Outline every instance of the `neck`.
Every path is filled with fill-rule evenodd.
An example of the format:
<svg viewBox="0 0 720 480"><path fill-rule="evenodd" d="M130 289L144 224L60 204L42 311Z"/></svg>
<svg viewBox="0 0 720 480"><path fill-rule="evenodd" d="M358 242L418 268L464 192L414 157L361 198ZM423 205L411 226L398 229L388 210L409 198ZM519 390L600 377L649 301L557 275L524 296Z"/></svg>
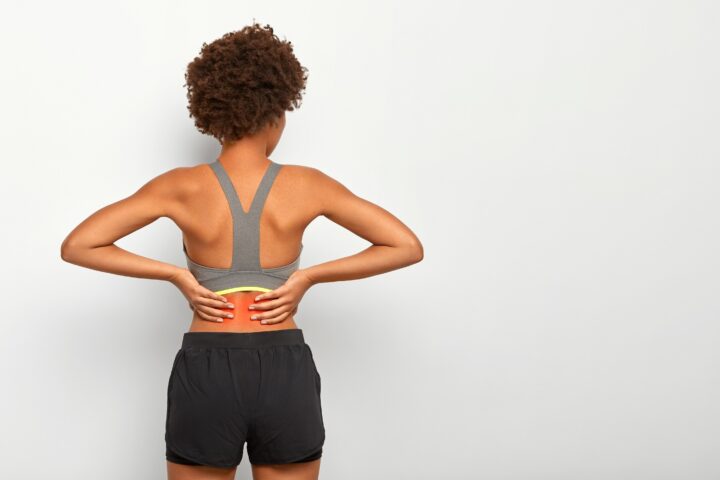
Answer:
<svg viewBox="0 0 720 480"><path fill-rule="evenodd" d="M219 156L223 163L227 165L243 165L244 168L263 165L267 163L268 157L267 140L259 136L246 136L241 139L231 143L227 142L223 144Z"/></svg>

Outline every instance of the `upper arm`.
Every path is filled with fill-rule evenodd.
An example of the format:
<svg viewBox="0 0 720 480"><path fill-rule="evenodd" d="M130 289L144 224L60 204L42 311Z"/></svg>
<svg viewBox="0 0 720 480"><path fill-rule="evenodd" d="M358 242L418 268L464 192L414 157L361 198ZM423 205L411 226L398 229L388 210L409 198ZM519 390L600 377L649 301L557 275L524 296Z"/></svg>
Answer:
<svg viewBox="0 0 720 480"><path fill-rule="evenodd" d="M388 211L378 205L355 194L339 181L317 169L313 169L313 181L316 200L319 206L320 214L337 224L376 245L401 246L411 246L421 249L420 241L409 227Z"/></svg>
<svg viewBox="0 0 720 480"><path fill-rule="evenodd" d="M90 248L109 245L121 238L153 222L160 217L170 217L179 203L179 187L184 168L180 167L166 172L155 177L147 182L131 195L104 207L95 212L78 225L66 238L63 243L63 248L68 246Z"/></svg>

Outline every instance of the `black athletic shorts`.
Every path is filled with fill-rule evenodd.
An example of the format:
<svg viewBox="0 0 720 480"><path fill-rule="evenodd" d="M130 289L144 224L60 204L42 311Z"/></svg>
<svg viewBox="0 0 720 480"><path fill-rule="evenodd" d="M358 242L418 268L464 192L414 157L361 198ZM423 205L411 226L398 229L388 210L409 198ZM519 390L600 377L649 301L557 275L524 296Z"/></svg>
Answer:
<svg viewBox="0 0 720 480"><path fill-rule="evenodd" d="M250 464L278 464L310 461L321 457L325 434L320 398L321 382L310 347L305 342L300 328L247 333L217 332L185 332L182 345L175 357L168 383L165 439L167 460L177 463L223 467L237 466L241 461L245 441Z"/></svg>

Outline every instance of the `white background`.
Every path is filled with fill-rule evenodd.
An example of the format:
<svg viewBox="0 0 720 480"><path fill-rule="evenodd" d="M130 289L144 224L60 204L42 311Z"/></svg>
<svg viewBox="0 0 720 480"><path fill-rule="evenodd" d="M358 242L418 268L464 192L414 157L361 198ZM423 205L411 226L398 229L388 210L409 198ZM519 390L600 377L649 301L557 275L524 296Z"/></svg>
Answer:
<svg viewBox="0 0 720 480"><path fill-rule="evenodd" d="M294 43L296 55L310 72L302 108L288 114L284 137L271 159L317 167L401 218L424 242L425 260L410 267L367 279L318 285L308 292L296 318L314 352L323 383L323 409L327 432L321 479L659 480L720 478L719 242L720 8L714 1L296 2L132 2L12 2L2 14L1 169L3 322L0 338L0 477L7 479L165 479L164 432L167 381L172 361L191 316L183 296L169 283L100 273L60 261L60 244L69 231L92 212L130 194L155 175L175 167L214 160L218 142L197 132L187 114L183 74L202 45L257 19ZM356 252L368 243L322 217L307 229L301 268ZM183 266L180 231L164 218L117 243L136 253ZM236 478L251 478L246 456Z"/></svg>

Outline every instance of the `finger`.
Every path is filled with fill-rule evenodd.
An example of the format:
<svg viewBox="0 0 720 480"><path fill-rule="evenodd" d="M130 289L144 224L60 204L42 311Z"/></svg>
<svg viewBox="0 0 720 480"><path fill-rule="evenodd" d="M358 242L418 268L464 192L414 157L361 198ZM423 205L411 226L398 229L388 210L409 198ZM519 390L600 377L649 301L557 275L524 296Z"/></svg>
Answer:
<svg viewBox="0 0 720 480"><path fill-rule="evenodd" d="M197 308L212 317L231 318L234 316L232 312L225 311L202 305L197 306Z"/></svg>
<svg viewBox="0 0 720 480"><path fill-rule="evenodd" d="M277 307L272 310L268 311L264 311L264 312L253 315L249 318L252 320L260 320L272 318L276 313L278 311L282 312L280 308L284 306L287 302L280 299L280 302L277 303ZM293 315L297 313L299 304L298 304L288 313ZM261 307L257 309L263 309ZM266 303L271 303L270 301ZM252 310L255 311L255 309Z"/></svg>
<svg viewBox="0 0 720 480"><path fill-rule="evenodd" d="M257 313L250 316L251 320L259 320L262 324L264 320L271 319L279 315L287 312L289 309L281 307L273 310L261 313Z"/></svg>
<svg viewBox="0 0 720 480"><path fill-rule="evenodd" d="M254 301L258 301L271 298L277 298L282 294L279 287L278 289L272 290L268 292L265 292L259 295L254 298Z"/></svg>
<svg viewBox="0 0 720 480"><path fill-rule="evenodd" d="M277 308L287 303L287 301L283 298L278 298L273 300L267 300L263 302L259 303L254 303L248 306L249 310L261 310L265 311Z"/></svg>
<svg viewBox="0 0 720 480"><path fill-rule="evenodd" d="M276 317L268 319L261 321L262 324L274 324L279 323L283 321L289 316L290 312L285 312Z"/></svg>
<svg viewBox="0 0 720 480"><path fill-rule="evenodd" d="M220 308L234 308L233 304L229 302L225 302L211 298L199 296L194 299L194 303L197 305L204 305L209 307Z"/></svg>
<svg viewBox="0 0 720 480"><path fill-rule="evenodd" d="M220 302L227 303L227 299L223 296L216 293L208 289L202 288L201 292L204 297L216 300Z"/></svg>
<svg viewBox="0 0 720 480"><path fill-rule="evenodd" d="M202 289L201 292L202 298L206 298L223 304L231 305L225 296L219 295L214 292L207 289ZM233 308L232 306L228 308Z"/></svg>
<svg viewBox="0 0 720 480"><path fill-rule="evenodd" d="M223 319L218 317L214 317L205 313L199 309L195 309L197 314L202 320L214 322L218 323L222 323Z"/></svg>

